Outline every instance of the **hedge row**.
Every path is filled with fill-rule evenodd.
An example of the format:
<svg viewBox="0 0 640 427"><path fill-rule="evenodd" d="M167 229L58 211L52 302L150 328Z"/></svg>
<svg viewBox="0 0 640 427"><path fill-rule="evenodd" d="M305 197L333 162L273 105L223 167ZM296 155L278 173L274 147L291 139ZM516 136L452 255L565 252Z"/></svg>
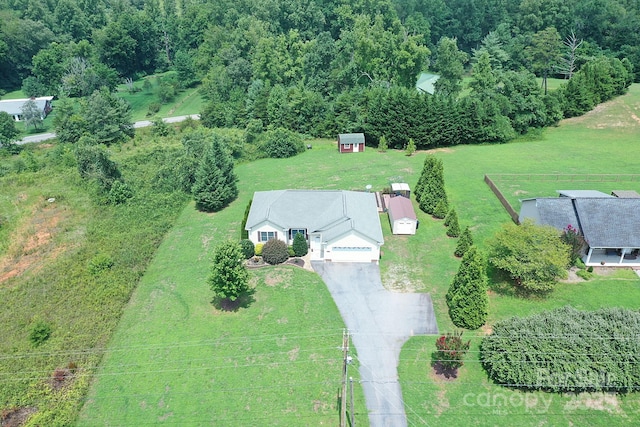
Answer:
<svg viewBox="0 0 640 427"><path fill-rule="evenodd" d="M484 338L481 345L481 357L483 365L489 376L494 382L506 386L528 390L540 390L556 392L567 392L602 391L623 393L640 390L640 312L626 309L609 308L591 312L579 311L569 306L524 318L515 317L496 324L491 335Z"/></svg>

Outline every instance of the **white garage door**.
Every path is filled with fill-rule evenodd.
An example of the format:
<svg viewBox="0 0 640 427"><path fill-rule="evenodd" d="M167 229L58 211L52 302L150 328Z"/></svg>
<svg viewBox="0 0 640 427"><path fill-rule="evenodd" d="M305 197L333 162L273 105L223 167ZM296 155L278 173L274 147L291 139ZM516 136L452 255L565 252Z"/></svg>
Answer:
<svg viewBox="0 0 640 427"><path fill-rule="evenodd" d="M330 251L325 251L325 258L329 259L334 262L371 262L375 257L372 246L333 246Z"/></svg>

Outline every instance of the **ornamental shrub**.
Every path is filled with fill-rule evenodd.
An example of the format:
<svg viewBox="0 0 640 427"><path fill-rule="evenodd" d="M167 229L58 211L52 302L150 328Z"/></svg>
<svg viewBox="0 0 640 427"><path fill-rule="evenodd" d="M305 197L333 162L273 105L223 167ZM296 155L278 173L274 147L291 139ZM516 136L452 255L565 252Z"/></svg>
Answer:
<svg viewBox="0 0 640 427"><path fill-rule="evenodd" d="M293 242L293 247L294 255L298 257L304 257L308 252L308 248L306 240L302 233L296 233Z"/></svg>
<svg viewBox="0 0 640 427"><path fill-rule="evenodd" d="M51 326L47 323L43 321L38 321L33 327L30 333L29 338L33 345L37 347L47 341L51 335L52 331Z"/></svg>
<svg viewBox="0 0 640 427"><path fill-rule="evenodd" d="M478 329L487 322L489 301L487 293L487 280L483 258L475 247L471 247L464 256L457 272L446 295L446 300L449 310L449 316L455 326L470 329Z"/></svg>
<svg viewBox="0 0 640 427"><path fill-rule="evenodd" d="M446 217L449 209L448 204L446 199L442 199L438 201L438 202L433 213L433 217L437 219L442 219ZM445 225L447 225L446 222Z"/></svg>
<svg viewBox="0 0 640 427"><path fill-rule="evenodd" d="M300 136L300 135L287 129L281 128L276 128L265 133L262 149L267 156L271 158L286 158L294 156L306 150Z"/></svg>
<svg viewBox="0 0 640 427"><path fill-rule="evenodd" d="M569 306L526 317L515 317L495 323L492 334L483 339L480 348L480 359L489 377L497 384L525 390L541 390L561 393L598 392L610 392L625 393L635 391L640 387L640 371L637 358L640 353L640 340L636 339L640 334L640 311L618 308L607 308L594 311L581 311Z"/></svg>
<svg viewBox="0 0 640 427"><path fill-rule="evenodd" d="M255 246L255 255L258 256L262 256L263 246L264 248L264 243L257 243Z"/></svg>
<svg viewBox="0 0 640 427"><path fill-rule="evenodd" d="M467 225L461 234L454 252L455 257L461 257L465 255L465 254L473 244L473 239L469 228Z"/></svg>
<svg viewBox="0 0 640 427"><path fill-rule="evenodd" d="M458 219L457 214L453 207L447 216L446 223L448 221L446 234L450 237L457 237L460 235L460 231Z"/></svg>
<svg viewBox="0 0 640 427"><path fill-rule="evenodd" d="M284 241L277 239L269 239L264 245L262 249L262 256L264 261L270 264L274 265L282 263L286 261L289 257L288 247Z"/></svg>
<svg viewBox="0 0 640 427"><path fill-rule="evenodd" d="M252 241L248 239L242 239L240 243L241 248L243 255L245 259L249 259L255 255L255 247Z"/></svg>
<svg viewBox="0 0 640 427"><path fill-rule="evenodd" d="M435 354L436 359L433 362L441 365L446 368L456 370L463 365L463 359L470 346L470 341L464 342L462 339L462 332L442 334L436 341L436 346L437 350Z"/></svg>

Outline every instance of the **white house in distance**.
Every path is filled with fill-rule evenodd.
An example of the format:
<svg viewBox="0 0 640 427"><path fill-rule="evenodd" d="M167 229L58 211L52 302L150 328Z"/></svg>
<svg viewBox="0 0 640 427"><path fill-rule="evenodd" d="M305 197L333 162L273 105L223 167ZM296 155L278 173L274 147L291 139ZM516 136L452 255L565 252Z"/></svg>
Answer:
<svg viewBox="0 0 640 427"><path fill-rule="evenodd" d="M38 109L41 113L41 118L44 119L52 110L51 103L53 99L53 96L45 96L43 97L20 99L0 100L0 110L9 114L16 121L22 121L22 108L27 101L32 100L36 103Z"/></svg>
<svg viewBox="0 0 640 427"><path fill-rule="evenodd" d="M341 262L378 262L380 255L380 248L384 242L376 201L374 193L336 190L276 190L255 192L245 228L248 232L249 238L254 244L263 243L273 238L279 239L291 246L296 233L303 233L309 245L310 260Z"/></svg>

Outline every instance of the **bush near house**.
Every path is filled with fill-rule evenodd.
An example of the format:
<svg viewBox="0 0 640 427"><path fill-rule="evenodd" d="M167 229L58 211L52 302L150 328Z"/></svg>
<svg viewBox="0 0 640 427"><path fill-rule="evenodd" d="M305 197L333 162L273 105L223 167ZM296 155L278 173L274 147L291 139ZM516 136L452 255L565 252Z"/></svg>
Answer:
<svg viewBox="0 0 640 427"><path fill-rule="evenodd" d="M289 258L289 252L288 247L285 242L278 239L269 239L264 245L262 249L262 256L264 261L270 264L274 265L282 263Z"/></svg>
<svg viewBox="0 0 640 427"><path fill-rule="evenodd" d="M481 344L481 358L483 366L492 380L498 384L525 390L539 390L563 393L594 392L610 392L625 393L635 391L640 387L640 374L637 357L640 352L640 342L637 338L640 333L640 312L621 308L608 308L595 311L581 311L569 306L528 317L514 317L494 324L492 334L484 338Z"/></svg>

